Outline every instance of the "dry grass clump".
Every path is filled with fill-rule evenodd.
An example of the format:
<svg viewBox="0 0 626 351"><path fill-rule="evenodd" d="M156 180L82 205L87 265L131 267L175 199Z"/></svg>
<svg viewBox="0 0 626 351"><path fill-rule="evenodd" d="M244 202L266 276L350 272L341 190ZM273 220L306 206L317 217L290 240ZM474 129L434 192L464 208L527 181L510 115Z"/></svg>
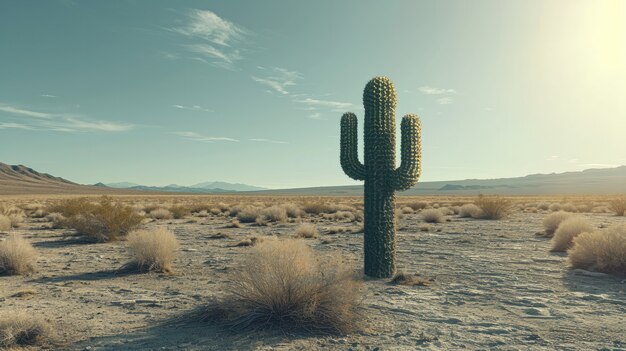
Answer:
<svg viewBox="0 0 626 351"><path fill-rule="evenodd" d="M537 209L540 210L546 211L549 210L550 204L546 202L542 202L537 205Z"/></svg>
<svg viewBox="0 0 626 351"><path fill-rule="evenodd" d="M406 214L410 214L414 213L414 211L411 207L405 206L407 207L403 207L400 209L401 213Z"/></svg>
<svg viewBox="0 0 626 351"><path fill-rule="evenodd" d="M549 210L554 212L563 210L562 209L562 207L560 203L553 203L549 206Z"/></svg>
<svg viewBox="0 0 626 351"><path fill-rule="evenodd" d="M242 223L254 223L261 214L261 210L255 207L247 207L237 211L236 216L237 219Z"/></svg>
<svg viewBox="0 0 626 351"><path fill-rule="evenodd" d="M626 198L621 198L617 199L614 199L610 201L609 202L609 208L618 216L626 216Z"/></svg>
<svg viewBox="0 0 626 351"><path fill-rule="evenodd" d="M286 209L282 206L281 206L275 205L277 206L272 206L264 209L261 213L267 220L274 222L283 222L287 221L288 215Z"/></svg>
<svg viewBox="0 0 626 351"><path fill-rule="evenodd" d="M481 210L477 205L473 204L465 204L460 207L459 212L459 217L464 218L476 218L480 216Z"/></svg>
<svg viewBox="0 0 626 351"><path fill-rule="evenodd" d="M555 232L562 221L572 216L572 214L567 212L562 211L558 211L549 215L544 218L543 223L544 228L545 232L548 236L552 236Z"/></svg>
<svg viewBox="0 0 626 351"><path fill-rule="evenodd" d="M302 210L306 213L311 214L332 213L336 212L336 210L332 208L332 207L325 203L320 202L316 202L314 203L307 203L303 205Z"/></svg>
<svg viewBox="0 0 626 351"><path fill-rule="evenodd" d="M179 245L175 235L170 231L164 228L158 228L151 230L139 230L129 233L127 239L130 252L132 259L131 266L135 266L139 271L146 272L148 271L169 272L173 271L171 265L177 254Z"/></svg>
<svg viewBox="0 0 626 351"><path fill-rule="evenodd" d="M150 217L154 219L161 219L159 220L168 219L172 219L173 217L172 213L168 209L162 208L155 208L157 209L152 209L149 213L149 217Z"/></svg>
<svg viewBox="0 0 626 351"><path fill-rule="evenodd" d="M476 201L475 200L475 205L480 208L480 212L476 218L481 219L495 220L504 218L510 213L512 206L512 201L502 197L496 196L488 196L480 195Z"/></svg>
<svg viewBox="0 0 626 351"><path fill-rule="evenodd" d="M230 224L229 224L225 227L230 228L241 228L245 227L236 219L233 219Z"/></svg>
<svg viewBox="0 0 626 351"><path fill-rule="evenodd" d="M552 239L552 246L551 251L556 252L565 252L570 246L575 237L584 232L590 232L594 230L594 228L585 218L578 216L571 216L560 223Z"/></svg>
<svg viewBox="0 0 626 351"><path fill-rule="evenodd" d="M109 197L102 197L98 202L94 203L80 200L66 200L68 203L63 203L57 206L54 212L60 212L65 218L60 224L64 227L75 229L78 234L84 235L95 241L103 242L108 241L115 240L120 236L126 235L130 230L134 229L141 224L143 217L137 214L132 207L113 202ZM80 208L76 208L77 204L81 204Z"/></svg>
<svg viewBox="0 0 626 351"><path fill-rule="evenodd" d="M330 234L334 234L345 233L350 232L350 229L346 227L338 226L332 226L327 228L327 233Z"/></svg>
<svg viewBox="0 0 626 351"><path fill-rule="evenodd" d="M282 206L285 210L289 218L296 218L301 217L304 213L304 211L297 204L291 203L284 203L286 204L282 204Z"/></svg>
<svg viewBox="0 0 626 351"><path fill-rule="evenodd" d="M580 234L574 240L573 247L568 251L569 257L569 262L572 267L626 276L626 225L619 225L601 231L599 230Z"/></svg>
<svg viewBox="0 0 626 351"><path fill-rule="evenodd" d="M304 223L299 226L296 230L296 237L305 238L317 238L319 235L317 228L314 224L308 223Z"/></svg>
<svg viewBox="0 0 626 351"><path fill-rule="evenodd" d="M408 207L409 207L415 211L418 211L427 208L429 204L427 204L429 203L424 201L421 201L417 202L412 202L405 205Z"/></svg>
<svg viewBox="0 0 626 351"><path fill-rule="evenodd" d="M189 206L180 205L176 205L169 208L169 211L174 219L181 219L191 215L193 209Z"/></svg>
<svg viewBox="0 0 626 351"><path fill-rule="evenodd" d="M34 261L37 255L36 251L29 242L16 235L13 235L5 240L0 242L0 274L13 275L21 275L30 273L34 271Z"/></svg>
<svg viewBox="0 0 626 351"><path fill-rule="evenodd" d="M11 229L12 227L10 218L2 214L0 214L0 231L7 231Z"/></svg>
<svg viewBox="0 0 626 351"><path fill-rule="evenodd" d="M9 350L13 348L36 346L43 346L48 344L52 341L53 335L53 331L50 325L45 320L20 311L9 311L3 313L0 317L0 349L5 350Z"/></svg>
<svg viewBox="0 0 626 351"><path fill-rule="evenodd" d="M445 220L444 214L439 210L437 209L427 209L420 212L423 220L428 223L443 223Z"/></svg>
<svg viewBox="0 0 626 351"><path fill-rule="evenodd" d="M0 204L0 215L7 217L9 219L11 227L18 227L24 220L25 216L25 212L20 208L15 206L9 205Z"/></svg>
<svg viewBox="0 0 626 351"><path fill-rule="evenodd" d="M203 319L219 322L231 329L243 330L269 328L287 331L332 334L344 334L354 330L359 320L358 316L360 283L353 279L353 273L349 271L336 259L322 261L316 258L313 250L300 240L272 240L261 243L254 248L252 253L246 257L240 270L234 278L230 296L214 305L203 315Z"/></svg>

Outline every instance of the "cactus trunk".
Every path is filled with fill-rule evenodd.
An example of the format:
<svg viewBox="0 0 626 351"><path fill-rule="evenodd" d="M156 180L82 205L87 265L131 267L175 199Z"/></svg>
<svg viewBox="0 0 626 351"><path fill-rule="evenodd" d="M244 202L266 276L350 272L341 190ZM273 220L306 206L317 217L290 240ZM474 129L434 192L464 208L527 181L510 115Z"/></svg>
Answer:
<svg viewBox="0 0 626 351"><path fill-rule="evenodd" d="M395 165L395 118L396 96L395 87L387 77L376 77L367 84L364 90L363 100L365 109L364 142L365 146L364 165L359 162L357 152L357 117L352 113L345 113L341 121L341 165L345 173L352 178L365 181L364 190L364 271L366 275L379 278L392 276L395 271L395 190L407 190L417 182L420 171L420 122L416 115L407 115L403 118L401 127L402 133L402 165L396 170Z"/></svg>

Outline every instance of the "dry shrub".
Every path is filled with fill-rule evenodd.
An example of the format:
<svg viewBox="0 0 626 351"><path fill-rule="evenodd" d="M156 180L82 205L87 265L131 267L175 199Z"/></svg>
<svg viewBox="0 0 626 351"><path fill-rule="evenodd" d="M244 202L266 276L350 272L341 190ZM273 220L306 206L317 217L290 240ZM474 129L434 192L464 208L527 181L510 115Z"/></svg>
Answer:
<svg viewBox="0 0 626 351"><path fill-rule="evenodd" d="M307 213L310 214L333 213L336 211L332 208L332 207L327 204L319 202L315 202L317 203L307 203L303 205L302 210Z"/></svg>
<svg viewBox="0 0 626 351"><path fill-rule="evenodd" d="M585 218L578 216L571 216L560 223L552 239L552 247L551 251L556 252L565 252L570 246L575 237L584 232L590 232L594 230L594 228Z"/></svg>
<svg viewBox="0 0 626 351"><path fill-rule="evenodd" d="M542 202L537 205L537 209L546 211L549 210L550 204L546 202Z"/></svg>
<svg viewBox="0 0 626 351"><path fill-rule="evenodd" d="M0 231L7 231L11 229L12 227L10 218L2 214L0 214Z"/></svg>
<svg viewBox="0 0 626 351"><path fill-rule="evenodd" d="M626 198L618 198L620 199L616 199L609 201L609 208L618 216L625 216L626 214Z"/></svg>
<svg viewBox="0 0 626 351"><path fill-rule="evenodd" d="M319 233L316 226L310 223L304 223L299 226L296 230L296 237L305 238L317 238L319 235Z"/></svg>
<svg viewBox="0 0 626 351"><path fill-rule="evenodd" d="M9 219L11 227L18 227L24 220L25 216L25 212L21 208L11 205L0 205L0 215L6 216Z"/></svg>
<svg viewBox="0 0 626 351"><path fill-rule="evenodd" d="M27 274L33 272L33 264L37 254L36 250L32 247L30 243L17 235L13 235L5 240L0 242L0 274L17 275Z"/></svg>
<svg viewBox="0 0 626 351"><path fill-rule="evenodd" d="M170 219L174 218L170 210L163 208L158 208L151 210L149 213L149 217L153 218L154 219Z"/></svg>
<svg viewBox="0 0 626 351"><path fill-rule="evenodd" d="M296 218L301 217L304 213L304 212L297 204L291 203L287 203L282 205L286 212L288 217L291 218Z"/></svg>
<svg viewBox="0 0 626 351"><path fill-rule="evenodd" d="M350 222L354 222L356 219L356 218L355 214L351 211L346 211L342 210L335 213L334 214L334 219L339 220L346 220Z"/></svg>
<svg viewBox="0 0 626 351"><path fill-rule="evenodd" d="M570 203L565 203L567 204L562 205L562 210L568 212L577 212L577 208L574 204Z"/></svg>
<svg viewBox="0 0 626 351"><path fill-rule="evenodd" d="M170 231L164 228L158 228L151 230L140 230L134 231L128 234L128 245L132 259L131 266L135 266L138 270L143 272L148 271L167 272L171 272L171 265L177 254L179 245L175 235Z"/></svg>
<svg viewBox="0 0 626 351"><path fill-rule="evenodd" d="M262 216L257 217L255 221L255 224L258 226L268 226L270 225L270 221L265 216L261 215Z"/></svg>
<svg viewBox="0 0 626 351"><path fill-rule="evenodd" d="M475 200L475 205L479 207L480 213L474 218L483 219L494 220L501 219L505 217L510 213L512 206L512 202L505 198L497 196L488 196L480 195L476 201Z"/></svg>
<svg viewBox="0 0 626 351"><path fill-rule="evenodd" d="M436 209L427 209L420 212L423 220L428 223L442 223L446 220L443 214L440 210Z"/></svg>
<svg viewBox="0 0 626 351"><path fill-rule="evenodd" d="M273 206L266 208L261 212L262 214L267 220L275 222L286 222L288 217L286 209L282 206L280 206L276 205L278 206Z"/></svg>
<svg viewBox="0 0 626 351"><path fill-rule="evenodd" d="M328 227L327 230L328 234L332 234L345 233L350 231L349 228L345 227L337 226L330 226L332 227Z"/></svg>
<svg viewBox="0 0 626 351"><path fill-rule="evenodd" d="M233 219L229 225L226 226L229 228L242 228L244 227L237 219Z"/></svg>
<svg viewBox="0 0 626 351"><path fill-rule="evenodd" d="M422 232L428 232L433 227L429 224L423 223L418 226L418 230Z"/></svg>
<svg viewBox="0 0 626 351"><path fill-rule="evenodd" d="M418 201L420 202L413 202L406 204L406 206L411 208L415 211L418 211L424 209L428 207L428 202L422 201Z"/></svg>
<svg viewBox="0 0 626 351"><path fill-rule="evenodd" d="M141 224L143 217L137 214L131 207L118 203L113 202L109 197L103 197L96 203L84 202L80 211L76 212L72 206L64 207L62 206L58 209L66 219L60 224L64 227L75 229L79 234L84 235L95 241L103 242L108 241L115 240L120 236L126 235L130 230L134 229Z"/></svg>
<svg viewBox="0 0 626 351"><path fill-rule="evenodd" d="M405 206L407 207L402 207L400 211L402 212L400 213L406 214L410 214L414 213L414 211L411 207Z"/></svg>
<svg viewBox="0 0 626 351"><path fill-rule="evenodd" d="M567 212L559 211L546 216L543 221L543 224L545 231L548 236L552 236L557 229L561 222L568 218L572 216L572 214Z"/></svg>
<svg viewBox="0 0 626 351"><path fill-rule="evenodd" d="M7 350L14 348L34 346L43 346L48 344L52 341L53 335L52 329L48 323L44 320L22 311L5 311L0 317L0 349Z"/></svg>
<svg viewBox="0 0 626 351"><path fill-rule="evenodd" d="M574 239L573 247L568 251L569 257L569 261L572 267L626 276L626 225L618 225L602 231L601 230L581 234Z"/></svg>
<svg viewBox="0 0 626 351"><path fill-rule="evenodd" d="M254 207L247 207L238 211L237 210L236 216L238 220L242 223L254 223L256 220L261 214L259 209Z"/></svg>
<svg viewBox="0 0 626 351"><path fill-rule="evenodd" d="M459 212L459 217L464 218L476 218L480 215L481 211L481 210L477 205L473 204L465 204L460 207Z"/></svg>
<svg viewBox="0 0 626 351"><path fill-rule="evenodd" d="M170 206L169 210L171 213L173 218L176 219L181 219L191 215L192 210L191 207L182 205L176 205L171 207Z"/></svg>
<svg viewBox="0 0 626 351"><path fill-rule="evenodd" d="M561 204L557 203L553 203L549 206L549 210L554 212L563 210Z"/></svg>
<svg viewBox="0 0 626 351"><path fill-rule="evenodd" d="M284 331L336 334L344 334L354 330L358 321L359 296L360 284L338 259L322 260L317 259L312 249L300 240L271 240L258 244L246 258L234 279L229 296L208 310L203 319L220 322L231 329L240 330L274 328Z"/></svg>

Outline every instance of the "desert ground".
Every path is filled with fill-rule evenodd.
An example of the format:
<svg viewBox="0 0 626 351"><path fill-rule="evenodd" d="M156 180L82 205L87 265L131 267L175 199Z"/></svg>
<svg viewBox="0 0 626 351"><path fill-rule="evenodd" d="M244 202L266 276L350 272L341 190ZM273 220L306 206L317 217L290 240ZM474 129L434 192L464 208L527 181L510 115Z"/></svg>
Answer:
<svg viewBox="0 0 626 351"><path fill-rule="evenodd" d="M0 276L0 315L19 311L48 320L55 332L54 341L31 349L79 350L626 350L626 277L570 268L565 253L550 252L550 239L542 235L544 218L560 208L577 213L598 228L626 223L626 217L609 212L603 197L516 197L509 215L499 221L459 217L457 206L472 202L474 198L436 197L398 197L397 233L396 237L398 270L419 277L418 285L395 284L389 279L370 279L357 274L362 284L357 331L347 334L303 334L270 329L235 331L213 323L196 321L185 317L203 304L225 295L243 259L255 249L246 239L293 238L301 223L312 223L320 233L317 237L301 238L320 257L339 256L343 265L359 273L363 266L362 197L136 196L116 196L115 200L131 206L145 217L140 227L146 229L165 227L175 234L181 246L170 273L131 273L121 270L129 259L126 240L101 243L87 242L72 229L56 227L45 209L69 196L4 196L0 201L27 209L24 221L14 229L0 231L0 241L14 233L30 241L37 251L34 274ZM260 209L288 203L304 208L305 204L322 203L331 208L319 213L303 213L283 221L262 220L233 226L230 210L237 206L255 206ZM149 210L186 205L196 208L180 218L153 219ZM442 223L425 223L422 212L430 208L438 208L444 216Z"/></svg>

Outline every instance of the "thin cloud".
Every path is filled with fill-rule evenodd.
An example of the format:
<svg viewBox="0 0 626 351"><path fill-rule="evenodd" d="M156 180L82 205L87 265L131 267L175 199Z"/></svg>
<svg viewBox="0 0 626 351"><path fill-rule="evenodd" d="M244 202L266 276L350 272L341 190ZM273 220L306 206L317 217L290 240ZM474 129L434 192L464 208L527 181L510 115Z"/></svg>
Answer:
<svg viewBox="0 0 626 351"><path fill-rule="evenodd" d="M279 144L288 144L288 142L275 140L260 138L253 138L255 139L250 139L251 141L260 142L270 143Z"/></svg>
<svg viewBox="0 0 626 351"><path fill-rule="evenodd" d="M443 97L436 99L436 102L441 105L447 105L453 103L453 98L449 97Z"/></svg>
<svg viewBox="0 0 626 351"><path fill-rule="evenodd" d="M172 106L178 109L194 111L209 112L214 112L211 110L198 105L187 106L178 104L172 105Z"/></svg>
<svg viewBox="0 0 626 351"><path fill-rule="evenodd" d="M311 119L320 120L325 120L325 118L322 118L322 117L321 113L317 112L313 113L308 116L307 117Z"/></svg>
<svg viewBox="0 0 626 351"><path fill-rule="evenodd" d="M40 97L53 98L57 98L57 96L49 94L43 94L39 96L42 96Z"/></svg>
<svg viewBox="0 0 626 351"><path fill-rule="evenodd" d="M421 92L421 93L429 95L453 94L457 92L453 89L439 88L428 86L422 86L417 89Z"/></svg>
<svg viewBox="0 0 626 351"><path fill-rule="evenodd" d="M296 80L302 79L302 75L295 71L290 71L286 69L277 67L273 67L271 70L272 74L264 77L251 76L252 80L267 86L274 91L281 94L285 95L289 95L287 88L296 85Z"/></svg>
<svg viewBox="0 0 626 351"><path fill-rule="evenodd" d="M12 106L5 104L0 104L0 111L8 113L19 119L20 123L3 123L4 128L14 128L43 131L76 132L92 132L96 131L109 132L120 132L129 130L135 127L131 124L95 120L76 115L61 113L57 113L39 112L19 107Z"/></svg>
<svg viewBox="0 0 626 351"><path fill-rule="evenodd" d="M238 142L239 140L227 137L219 137L207 136L201 135L195 132L187 131L181 131L177 132L172 132L172 134L179 136L185 139L200 142L215 142L219 141Z"/></svg>
<svg viewBox="0 0 626 351"><path fill-rule="evenodd" d="M188 12L187 17L187 23L183 26L169 29L175 32L197 42L192 44L184 45L187 50L201 56L192 58L210 63L216 66L228 69L234 69L235 63L243 58L240 49L236 47L242 42L249 33L244 29L229 21L220 17L212 11L193 9Z"/></svg>
<svg viewBox="0 0 626 351"><path fill-rule="evenodd" d="M323 107L341 110L347 109L352 107L354 105L351 103L341 102L328 100L324 100L309 98L304 99L296 100L296 102L301 103L308 106L319 107Z"/></svg>
<svg viewBox="0 0 626 351"><path fill-rule="evenodd" d="M31 130L32 128L26 125L17 123L10 123L0 122L0 129L16 129Z"/></svg>

